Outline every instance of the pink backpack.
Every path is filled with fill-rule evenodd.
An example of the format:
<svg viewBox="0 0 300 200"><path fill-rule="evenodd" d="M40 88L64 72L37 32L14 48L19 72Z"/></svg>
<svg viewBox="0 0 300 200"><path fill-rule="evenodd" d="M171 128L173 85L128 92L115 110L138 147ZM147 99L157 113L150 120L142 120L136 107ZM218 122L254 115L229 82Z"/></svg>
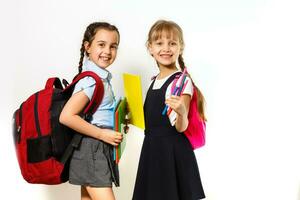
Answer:
<svg viewBox="0 0 300 200"><path fill-rule="evenodd" d="M204 120L202 120L200 116L199 117L197 102L197 93L195 87L193 93L193 95L190 104L188 116L189 123L187 128L184 132L184 133L188 139L191 144L192 148L195 149L199 148L205 145L205 138L206 124Z"/></svg>
<svg viewBox="0 0 300 200"><path fill-rule="evenodd" d="M205 121L200 118L198 111L197 96L197 92L195 86L193 89L193 93L192 98L190 102L190 104L188 116L189 123L187 128L184 132L184 133L188 139L191 144L192 148L195 149L202 147L205 143L205 137L206 125ZM185 67L185 69L183 72L176 76L172 84L171 91L172 95L181 95L188 81L185 81L187 75L187 71ZM164 110L162 111L162 115L166 115L165 114L169 115L171 113L172 109L168 108L168 106L165 106Z"/></svg>

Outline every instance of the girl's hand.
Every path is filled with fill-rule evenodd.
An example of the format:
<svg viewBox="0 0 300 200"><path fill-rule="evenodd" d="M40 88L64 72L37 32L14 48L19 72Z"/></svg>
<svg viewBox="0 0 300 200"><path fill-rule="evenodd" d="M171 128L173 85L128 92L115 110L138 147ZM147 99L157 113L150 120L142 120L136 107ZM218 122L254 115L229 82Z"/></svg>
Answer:
<svg viewBox="0 0 300 200"><path fill-rule="evenodd" d="M168 99L166 100L166 104L173 110L177 113L176 123L175 124L176 130L181 133L182 132L183 132L187 129L188 125L188 114L189 106L191 98L190 95L183 94L185 95L177 96L172 96Z"/></svg>
<svg viewBox="0 0 300 200"><path fill-rule="evenodd" d="M118 146L121 141L122 141L123 137L124 136L120 133L109 129L102 129L102 133L100 135L99 139L114 146Z"/></svg>
<svg viewBox="0 0 300 200"><path fill-rule="evenodd" d="M166 99L165 103L173 110L179 115L181 116L186 115L187 112L185 111L187 110L185 104L184 100L179 96L172 95L170 98Z"/></svg>

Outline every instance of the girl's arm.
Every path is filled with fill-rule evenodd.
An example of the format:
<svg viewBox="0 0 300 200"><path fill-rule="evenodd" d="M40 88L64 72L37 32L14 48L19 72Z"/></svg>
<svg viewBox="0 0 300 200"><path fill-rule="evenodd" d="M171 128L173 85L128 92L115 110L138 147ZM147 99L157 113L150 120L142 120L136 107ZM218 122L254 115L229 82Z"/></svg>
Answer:
<svg viewBox="0 0 300 200"><path fill-rule="evenodd" d="M189 105L191 100L191 96L187 94L184 94L180 96L172 96L168 99L166 100L166 104L177 113L177 116L175 126L177 131L179 132L183 132L187 129L189 121L188 122L188 117Z"/></svg>
<svg viewBox="0 0 300 200"><path fill-rule="evenodd" d="M80 117L79 114L82 111L89 101L89 99L85 94L83 91L80 91L71 96L71 97L67 102L64 107L60 115L59 122L69 127L78 132L91 137L101 140L115 146L119 144L122 140L122 134L112 130L108 129L103 129L99 128L96 126L89 123Z"/></svg>

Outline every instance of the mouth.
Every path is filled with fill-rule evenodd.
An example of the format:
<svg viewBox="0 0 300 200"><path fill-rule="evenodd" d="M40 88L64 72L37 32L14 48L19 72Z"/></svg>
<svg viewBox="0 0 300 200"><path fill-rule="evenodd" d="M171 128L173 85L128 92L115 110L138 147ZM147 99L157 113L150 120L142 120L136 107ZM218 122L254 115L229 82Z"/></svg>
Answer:
<svg viewBox="0 0 300 200"><path fill-rule="evenodd" d="M160 57L165 58L171 58L173 56L170 54L160 54Z"/></svg>
<svg viewBox="0 0 300 200"><path fill-rule="evenodd" d="M99 59L106 62L110 60L111 58L112 57L100 56Z"/></svg>

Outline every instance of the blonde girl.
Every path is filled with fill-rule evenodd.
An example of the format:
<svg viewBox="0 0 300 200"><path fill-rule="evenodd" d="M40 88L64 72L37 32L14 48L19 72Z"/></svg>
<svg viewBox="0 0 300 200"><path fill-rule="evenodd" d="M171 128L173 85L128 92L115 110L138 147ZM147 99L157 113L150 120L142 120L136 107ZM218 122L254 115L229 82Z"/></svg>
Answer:
<svg viewBox="0 0 300 200"><path fill-rule="evenodd" d="M191 78L186 78L188 82L181 96L170 96L171 84L174 79L185 67L182 56L184 48L184 43L182 29L175 23L171 21L159 20L151 28L148 35L147 48L157 64L159 73L152 82L148 90L144 105L145 119L145 136L141 153L133 197L133 200L196 200L205 198L200 177L196 159L192 148L188 140L183 133L186 129L189 122L187 116L192 95L198 95L199 103L199 114L205 120L203 105L204 99L199 89L197 94L193 94L193 89L194 85ZM161 114L166 104L174 111L170 116ZM177 67L179 64L180 70Z"/></svg>

